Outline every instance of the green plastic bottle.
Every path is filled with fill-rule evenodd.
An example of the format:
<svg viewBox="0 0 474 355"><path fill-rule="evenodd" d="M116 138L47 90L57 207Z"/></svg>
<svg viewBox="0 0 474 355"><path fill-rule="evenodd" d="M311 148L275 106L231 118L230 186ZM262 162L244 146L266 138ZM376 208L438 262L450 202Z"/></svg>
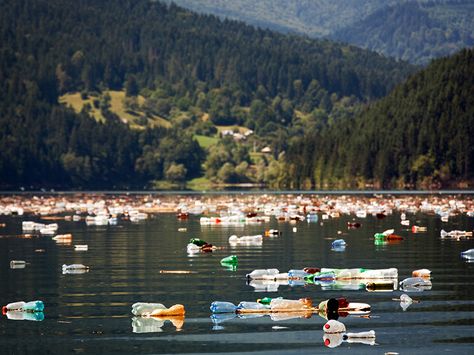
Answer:
<svg viewBox="0 0 474 355"><path fill-rule="evenodd" d="M221 259L220 263L223 265L227 266L230 265L237 265L238 263L238 259L236 255L231 255L226 257L222 259Z"/></svg>

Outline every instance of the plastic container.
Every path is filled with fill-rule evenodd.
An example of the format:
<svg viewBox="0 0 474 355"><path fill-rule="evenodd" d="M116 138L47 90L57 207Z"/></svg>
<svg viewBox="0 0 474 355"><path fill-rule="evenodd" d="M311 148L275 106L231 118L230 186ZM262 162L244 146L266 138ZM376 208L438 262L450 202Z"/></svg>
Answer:
<svg viewBox="0 0 474 355"><path fill-rule="evenodd" d="M35 301L31 301L27 302L21 301L10 303L3 307L2 310L3 315L7 312L11 311L32 312L42 312L44 309L44 304L42 301L36 300Z"/></svg>
<svg viewBox="0 0 474 355"><path fill-rule="evenodd" d="M296 300L282 299L278 298L276 299L272 299L270 303L270 307L272 311L275 310L300 310L307 309L312 307L312 301L308 298Z"/></svg>
<svg viewBox="0 0 474 355"><path fill-rule="evenodd" d="M302 270L297 270L293 269L288 271L288 278L291 280L301 280L305 278L306 276L311 275L306 272Z"/></svg>
<svg viewBox="0 0 474 355"><path fill-rule="evenodd" d="M416 277L429 278L431 277L431 271L427 269L417 269L419 270L414 270L412 273L412 277Z"/></svg>
<svg viewBox="0 0 474 355"><path fill-rule="evenodd" d="M254 302L243 301L239 303L237 307L237 312L239 309L252 310L262 310L269 309L269 306L261 303L255 302Z"/></svg>
<svg viewBox="0 0 474 355"><path fill-rule="evenodd" d="M307 281L313 282L320 281L332 281L336 279L336 274L332 271L322 271L314 274L311 274L305 277L304 280Z"/></svg>
<svg viewBox="0 0 474 355"><path fill-rule="evenodd" d="M11 260L10 263L10 268L13 269L24 269L26 266L26 261L20 260Z"/></svg>
<svg viewBox="0 0 474 355"><path fill-rule="evenodd" d="M159 309L166 309L166 308L163 304L157 303L151 303L137 302L132 305L132 314L139 316L147 315L151 314L154 310Z"/></svg>
<svg viewBox="0 0 474 355"><path fill-rule="evenodd" d="M431 289L432 285L431 281L420 277L410 277L412 278L407 278L400 282L400 289L407 291L422 291L426 289Z"/></svg>
<svg viewBox="0 0 474 355"><path fill-rule="evenodd" d="M471 249L461 252L461 256L464 258L470 259L474 259L474 249Z"/></svg>
<svg viewBox="0 0 474 355"><path fill-rule="evenodd" d="M261 279L265 276L271 275L275 275L279 274L279 270L274 268L272 269L258 269L254 270L250 273L245 276L249 279Z"/></svg>
<svg viewBox="0 0 474 355"><path fill-rule="evenodd" d="M231 255L226 257L222 259L221 259L220 263L224 265L237 265L238 263L238 259L236 255Z"/></svg>
<svg viewBox="0 0 474 355"><path fill-rule="evenodd" d="M337 248L346 247L347 243L342 239L336 239L338 240L334 240L331 245L332 245L332 248Z"/></svg>
<svg viewBox="0 0 474 355"><path fill-rule="evenodd" d="M187 253L193 254L191 253L196 253L200 252L201 248L197 245L192 243L189 243L187 246Z"/></svg>
<svg viewBox="0 0 474 355"><path fill-rule="evenodd" d="M230 302L219 301L215 301L211 303L210 308L211 312L214 313L233 313L237 310L237 306Z"/></svg>

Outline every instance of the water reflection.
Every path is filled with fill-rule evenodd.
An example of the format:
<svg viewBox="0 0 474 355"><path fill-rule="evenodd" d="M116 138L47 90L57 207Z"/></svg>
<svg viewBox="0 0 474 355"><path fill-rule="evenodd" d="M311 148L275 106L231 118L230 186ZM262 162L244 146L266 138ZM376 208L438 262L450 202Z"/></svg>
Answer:
<svg viewBox="0 0 474 355"><path fill-rule="evenodd" d="M166 321L168 321L174 326L176 331L180 331L183 327L185 318L184 316L160 317L155 316L153 317L132 317L132 329L133 333L143 333L162 332Z"/></svg>

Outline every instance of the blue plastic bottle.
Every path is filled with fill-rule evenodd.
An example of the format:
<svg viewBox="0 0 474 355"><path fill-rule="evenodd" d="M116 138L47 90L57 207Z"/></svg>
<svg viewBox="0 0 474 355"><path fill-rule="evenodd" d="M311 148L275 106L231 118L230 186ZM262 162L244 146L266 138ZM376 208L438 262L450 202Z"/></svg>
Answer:
<svg viewBox="0 0 474 355"><path fill-rule="evenodd" d="M235 313L237 306L230 302L219 301L215 301L211 303L210 309L212 313Z"/></svg>

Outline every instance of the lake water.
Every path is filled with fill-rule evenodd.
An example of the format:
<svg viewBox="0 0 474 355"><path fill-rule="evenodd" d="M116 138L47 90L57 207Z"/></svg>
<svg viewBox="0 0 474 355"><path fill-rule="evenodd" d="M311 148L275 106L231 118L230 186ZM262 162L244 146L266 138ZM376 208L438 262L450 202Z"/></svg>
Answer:
<svg viewBox="0 0 474 355"><path fill-rule="evenodd" d="M392 352L403 354L474 353L474 263L469 263L460 257L460 252L474 247L473 238L458 241L440 238L440 230L473 230L474 218L458 215L445 222L433 215L416 214L407 216L413 224L427 227L428 232L415 234L400 224L400 215L395 213L381 220L371 216L359 220L363 227L348 231L346 223L353 220L355 216L343 216L314 223L301 222L297 224L279 223L273 218L270 223L238 226L200 226L199 217L191 215L187 221L179 221L174 214L160 214L140 223L120 222L115 226L86 226L85 222L59 221L59 233L73 233L73 244L88 244L89 250L84 252L74 251L73 246L56 244L50 237L20 238L22 220L42 220L35 217L0 217L0 223L6 224L0 231L0 305L19 300L43 300L45 304L44 321L16 321L0 317L0 354L130 354L255 352L263 354L284 353L334 353L381 354ZM275 320L268 316L213 320L209 308L211 301L224 300L236 303L242 300L254 301L264 296L291 298L311 297L315 303L333 297L345 296L351 301L369 303L372 307L372 318L345 317L340 319L350 333L374 329L376 336L376 345L343 342L333 349L324 345L322 328L326 320L316 315L309 318ZM403 294L400 290L389 292L369 292L364 289L350 290L318 285L294 286L284 285L266 292L260 292L246 283L245 275L256 268L277 268L282 272L308 266L344 268L362 267L375 269L394 267L399 271L399 281L411 276L413 269L427 268L432 271L432 289L408 294L419 302L403 311L399 302L391 300ZM164 303L167 307L180 302L186 309L185 323L154 320L143 328L131 326L137 322L131 314L131 304L139 301ZM280 229L282 235L266 239L260 247L230 247L226 239L231 235L246 235L259 234L270 228ZM185 245L192 236L226 248L212 253L188 256ZM375 245L373 234L391 228L405 239L395 244ZM77 275L62 275L61 264L81 263L91 267L88 273ZM228 270L219 265L220 259L234 253L240 260L236 271ZM348 244L343 252L331 251L331 241L344 238ZM29 263L25 269L10 269L10 260L25 260ZM193 270L193 274L163 274L159 270ZM178 228L186 228L187 232L178 232Z"/></svg>

